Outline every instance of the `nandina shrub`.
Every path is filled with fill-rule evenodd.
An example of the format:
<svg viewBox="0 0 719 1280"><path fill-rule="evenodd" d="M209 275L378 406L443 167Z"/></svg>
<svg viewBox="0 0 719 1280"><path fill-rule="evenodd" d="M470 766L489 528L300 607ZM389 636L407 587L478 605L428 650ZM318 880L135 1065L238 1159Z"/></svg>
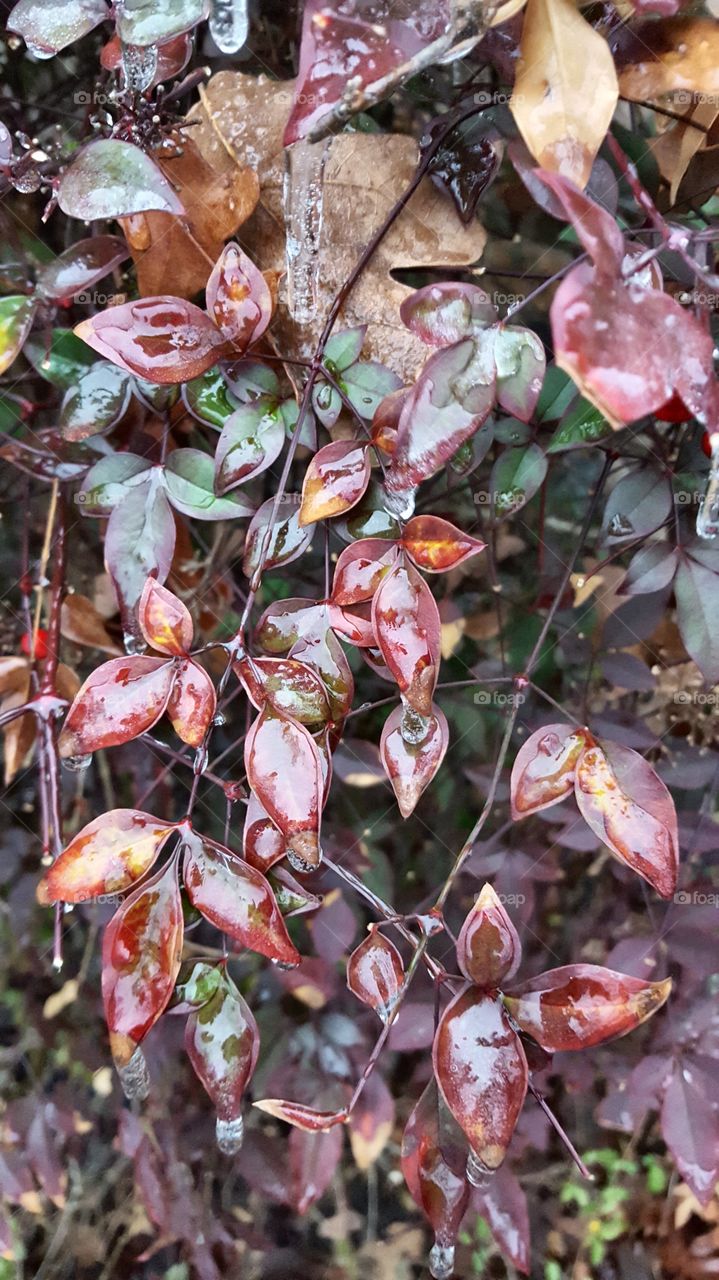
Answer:
<svg viewBox="0 0 719 1280"><path fill-rule="evenodd" d="M462 1274L709 1276L719 1157L716 1037L715 683L719 680L719 392L714 367L717 23L676 1L578 8L567 0L529 0L484 11L358 3L248 14L237 0L141 6L19 1L8 18L0 155L3 183L2 401L4 624L0 685L6 788L4 1059L6 1109L0 1156L5 1260L39 1262L41 1275L270 1274L405 1274Z"/></svg>

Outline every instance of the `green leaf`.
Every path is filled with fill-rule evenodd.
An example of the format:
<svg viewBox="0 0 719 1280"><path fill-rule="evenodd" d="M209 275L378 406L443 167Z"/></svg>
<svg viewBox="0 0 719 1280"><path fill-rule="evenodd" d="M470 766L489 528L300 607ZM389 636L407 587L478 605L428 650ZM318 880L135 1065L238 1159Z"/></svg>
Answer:
<svg viewBox="0 0 719 1280"><path fill-rule="evenodd" d="M34 298L23 295L14 295L0 298L0 374L7 370L20 352L33 320L36 308Z"/></svg>
<svg viewBox="0 0 719 1280"><path fill-rule="evenodd" d="M490 483L494 508L497 514L505 514L519 510L534 496L544 480L547 469L547 460L541 448L536 443L525 447L506 449L496 461L492 470Z"/></svg>
<svg viewBox="0 0 719 1280"><path fill-rule="evenodd" d="M198 450L186 448L174 451L168 459L165 470L165 484L170 502L181 513L199 519L213 521L252 515L255 506L240 492L234 492L218 498L214 491L214 466L212 457Z"/></svg>
<svg viewBox="0 0 719 1280"><path fill-rule="evenodd" d="M182 386L182 398L189 412L200 421L222 430L226 420L237 408L240 401L234 397L228 386L220 369L215 366L200 377L192 380Z"/></svg>
<svg viewBox="0 0 719 1280"><path fill-rule="evenodd" d="M556 453L564 450L585 447L606 438L612 434L612 428L598 409L581 396L577 402L561 421L547 448L547 453Z"/></svg>
<svg viewBox="0 0 719 1280"><path fill-rule="evenodd" d="M49 338L47 334L37 333L31 334L25 345L24 354L38 373L50 383L64 390L75 385L79 379L96 360L96 354L70 330L58 328L53 330Z"/></svg>

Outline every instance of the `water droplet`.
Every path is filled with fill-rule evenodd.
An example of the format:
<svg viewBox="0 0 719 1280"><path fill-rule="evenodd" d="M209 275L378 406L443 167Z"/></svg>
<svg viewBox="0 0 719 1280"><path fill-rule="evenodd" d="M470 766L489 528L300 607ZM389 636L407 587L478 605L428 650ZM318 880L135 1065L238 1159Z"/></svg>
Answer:
<svg viewBox="0 0 719 1280"><path fill-rule="evenodd" d="M297 967L296 964L280 961L276 959L272 959L271 963L276 966L277 969L283 971L289 971Z"/></svg>
<svg viewBox="0 0 719 1280"><path fill-rule="evenodd" d="M224 1154L230 1156L234 1155L241 1149L244 1133L243 1116L239 1116L233 1119L228 1120L218 1117L216 1123L216 1139L219 1150Z"/></svg>
<svg viewBox="0 0 719 1280"><path fill-rule="evenodd" d="M301 140L285 150L286 166L283 197L286 234L287 298L290 315L299 324L308 324L315 314L319 300L319 259L324 211L323 204L323 181L329 142L310 143Z"/></svg>
<svg viewBox="0 0 719 1280"><path fill-rule="evenodd" d="M219 50L226 54L234 54L243 48L247 40L249 28L248 0L211 0L209 22L210 33Z"/></svg>
<svg viewBox="0 0 719 1280"><path fill-rule="evenodd" d="M225 714L220 711L213 718L212 724L216 727L220 727L224 726L227 722L227 718Z"/></svg>
<svg viewBox="0 0 719 1280"><path fill-rule="evenodd" d="M81 756L72 756L62 759L62 764L65 769L71 772L79 772L83 771L89 767L92 761L92 755L88 754Z"/></svg>
<svg viewBox="0 0 719 1280"><path fill-rule="evenodd" d="M52 967L55 972L60 972L63 967L63 959L61 955L56 955L53 959L52 963Z"/></svg>
<svg viewBox="0 0 719 1280"><path fill-rule="evenodd" d="M150 1079L146 1059L141 1047L137 1047L126 1065L118 1068L118 1074L125 1097L129 1100L143 1100L147 1098L150 1088Z"/></svg>
<svg viewBox="0 0 719 1280"><path fill-rule="evenodd" d="M315 865L307 861L296 854L294 850L287 848L285 855L288 862L293 869L301 873L309 873L317 869Z"/></svg>
<svg viewBox="0 0 719 1280"><path fill-rule="evenodd" d="M133 93L141 93L149 88L157 73L158 57L158 50L156 45L149 45L144 47L122 44L122 68L126 88Z"/></svg>
<svg viewBox="0 0 719 1280"><path fill-rule="evenodd" d="M415 507L415 499L416 489L413 488L398 492L386 492L384 503L385 508L391 515L395 516L401 520L409 519L413 515Z"/></svg>
<svg viewBox="0 0 719 1280"><path fill-rule="evenodd" d="M712 462L707 487L697 514L696 525L697 535L703 539L714 539L719 533L719 436L712 438Z"/></svg>
<svg viewBox="0 0 719 1280"><path fill-rule="evenodd" d="M435 1280L448 1280L454 1273L455 1250L454 1246L444 1246L434 1243L429 1255L429 1268L431 1277Z"/></svg>
<svg viewBox="0 0 719 1280"><path fill-rule="evenodd" d="M427 735L430 723L429 718L421 715L403 699L403 712L400 727L400 733L403 741L409 745L418 745L423 742Z"/></svg>
<svg viewBox="0 0 719 1280"><path fill-rule="evenodd" d="M147 646L146 641L142 637L130 632L124 632L123 636L124 652L130 656L136 656L145 653Z"/></svg>
<svg viewBox="0 0 719 1280"><path fill-rule="evenodd" d="M466 1174L468 1182L474 1187L482 1189L486 1188L489 1184L494 1171L484 1164L474 1151L470 1151L468 1155L466 1169Z"/></svg>

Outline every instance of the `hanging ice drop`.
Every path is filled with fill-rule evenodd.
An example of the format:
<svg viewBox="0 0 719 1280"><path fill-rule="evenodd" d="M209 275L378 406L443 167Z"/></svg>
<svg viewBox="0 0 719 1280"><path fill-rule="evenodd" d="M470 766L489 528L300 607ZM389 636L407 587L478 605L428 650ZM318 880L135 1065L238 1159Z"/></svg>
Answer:
<svg viewBox="0 0 719 1280"><path fill-rule="evenodd" d="M244 1129L242 1115L228 1121L219 1117L216 1121L216 1139L219 1150L226 1155L234 1155L241 1149L244 1133Z"/></svg>
<svg viewBox="0 0 719 1280"><path fill-rule="evenodd" d="M706 490L697 515L696 526L697 535L704 539L714 539L719 533L719 432L715 432L710 436L711 460L709 476Z"/></svg>
<svg viewBox="0 0 719 1280"><path fill-rule="evenodd" d="M431 1277L435 1280L449 1280L454 1271L455 1251L454 1246L445 1246L435 1243L432 1248L429 1255L429 1268Z"/></svg>
<svg viewBox="0 0 719 1280"><path fill-rule="evenodd" d="M293 319L299 324L307 324L316 313L318 302L319 269L323 218L323 184L325 167L330 143L326 140L315 144L301 140L285 150L286 164L284 190L284 208L286 239L287 292L288 308Z"/></svg>
<svg viewBox="0 0 719 1280"><path fill-rule="evenodd" d="M400 726L400 734L404 742L409 745L418 745L422 743L427 735L430 723L429 718L423 716L407 703L402 697L403 709Z"/></svg>
<svg viewBox="0 0 719 1280"><path fill-rule="evenodd" d="M150 1079L146 1060L142 1050L138 1045L127 1064L118 1068L118 1074L125 1097L129 1100L143 1100L148 1097L150 1086Z"/></svg>
<svg viewBox="0 0 719 1280"><path fill-rule="evenodd" d="M211 0L209 22L210 33L219 50L226 54L234 54L243 48L247 40L249 28L248 0Z"/></svg>
<svg viewBox="0 0 719 1280"><path fill-rule="evenodd" d="M143 93L149 88L153 81L157 72L158 60L158 50L157 45L141 46L122 44L122 69L126 89L134 93Z"/></svg>

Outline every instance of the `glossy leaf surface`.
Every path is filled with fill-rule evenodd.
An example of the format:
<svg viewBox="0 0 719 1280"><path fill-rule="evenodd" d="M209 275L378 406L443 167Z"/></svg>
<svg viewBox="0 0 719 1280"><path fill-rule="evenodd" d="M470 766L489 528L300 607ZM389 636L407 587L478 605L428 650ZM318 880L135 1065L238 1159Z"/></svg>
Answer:
<svg viewBox="0 0 719 1280"><path fill-rule="evenodd" d="M377 642L383 658L406 700L421 715L430 716L432 707L432 697L438 676L440 633L439 613L430 589L412 565L399 562L384 578L374 598L372 620Z"/></svg>
<svg viewBox="0 0 719 1280"><path fill-rule="evenodd" d="M399 809L403 819L410 816L424 791L438 772L447 750L449 739L449 731L446 718L438 706L433 706L424 736L420 742L407 741L402 732L405 710L402 706L394 709L386 720L381 737L380 752L384 769L395 793Z"/></svg>
<svg viewBox="0 0 719 1280"><path fill-rule="evenodd" d="M179 383L196 378L213 365L223 353L225 340L204 311L187 301L169 296L136 300L113 307L82 322L75 330L78 336L105 358L131 373L158 384Z"/></svg>
<svg viewBox="0 0 719 1280"><path fill-rule="evenodd" d="M217 494L223 494L238 484L248 481L270 467L280 454L285 441L284 425L270 397L259 397L256 401L240 406L226 418L215 454L215 486Z"/></svg>
<svg viewBox="0 0 719 1280"><path fill-rule="evenodd" d="M193 625L191 617L185 605L172 593L152 578L148 578L138 605L138 615L141 628L149 646L163 653L174 656L183 656L191 648L193 635Z"/></svg>
<svg viewBox="0 0 719 1280"><path fill-rule="evenodd" d="M464 533L448 521L436 516L413 516L405 527L402 539L402 545L415 564L426 572L442 572L449 571L484 549L485 543Z"/></svg>
<svg viewBox="0 0 719 1280"><path fill-rule="evenodd" d="M263 275L236 243L229 243L223 250L207 282L206 295L208 312L226 339L239 351L243 351L261 336L269 323L272 313L272 296Z"/></svg>
<svg viewBox="0 0 719 1280"><path fill-rule="evenodd" d="M352 953L347 963L347 985L357 998L375 1010L383 1022L387 1022L396 1003L404 981L404 966L401 955L393 943L377 930L372 930Z"/></svg>
<svg viewBox="0 0 719 1280"><path fill-rule="evenodd" d="M86 145L73 159L62 175L58 189L58 205L68 216L87 221L113 219L150 210L158 210L176 215L184 213L183 207L158 166L137 145L116 139L102 139ZM139 304L124 304L129 308Z"/></svg>
<svg viewBox="0 0 719 1280"><path fill-rule="evenodd" d="M302 526L345 513L358 502L366 490L370 475L370 461L367 448L362 442L346 441L334 441L320 449L311 460L304 478L299 521Z"/></svg>
<svg viewBox="0 0 719 1280"><path fill-rule="evenodd" d="M305 725L325 724L330 717L330 708L326 689L320 676L308 665L295 659L269 658L258 657L251 660L245 658L235 664L235 669L255 707L260 711L266 702L278 713L287 715Z"/></svg>
<svg viewBox="0 0 719 1280"><path fill-rule="evenodd" d="M259 1033L252 1011L226 972L211 998L188 1016L185 1032L185 1047L195 1072L212 1101L219 1119L230 1122L241 1114L242 1096L254 1071L259 1051Z"/></svg>
<svg viewBox="0 0 719 1280"><path fill-rule="evenodd" d="M497 311L488 295L475 285L445 281L426 286L416 290L401 304L400 313L403 322L424 342L432 346L445 347L458 343L479 329L493 325L498 319Z"/></svg>
<svg viewBox="0 0 719 1280"><path fill-rule="evenodd" d="M465 1177L456 1170L462 1164L462 1153L458 1152L458 1159L448 1160L446 1152L450 1144L449 1126L443 1119L441 1110L445 1105L438 1093L436 1083L432 1080L424 1090L409 1117L403 1134L401 1152L401 1168L410 1193L429 1221L438 1244L445 1247L453 1247L469 1202L470 1188Z"/></svg>
<svg viewBox="0 0 719 1280"><path fill-rule="evenodd" d="M286 854L286 840L269 816L254 793L250 792L243 831L243 856L250 865L265 873Z"/></svg>
<svg viewBox="0 0 719 1280"><path fill-rule="evenodd" d="M653 983L590 964L577 964L557 968L528 981L517 992L505 995L504 1002L511 1015L521 1028L550 1053L589 1047L628 1033L658 1010L667 1000L671 987L671 980Z"/></svg>
<svg viewBox="0 0 719 1280"><path fill-rule="evenodd" d="M113 659L99 667L83 684L67 715L60 740L60 754L67 757L78 756L127 741L150 729L165 711L171 691L174 675L172 664L161 658L136 656Z"/></svg>
<svg viewBox="0 0 719 1280"><path fill-rule="evenodd" d="M255 720L245 741L245 765L249 783L265 810L286 839L288 846L302 863L317 865L320 859L319 832L323 790L322 760L316 744L306 729L298 723L265 708Z"/></svg>
<svg viewBox="0 0 719 1280"><path fill-rule="evenodd" d="M174 824L165 822L146 813L132 809L114 809L91 821L74 837L49 869L39 890L43 902L82 902L101 895L121 893L148 871L174 828Z"/></svg>
<svg viewBox="0 0 719 1280"><path fill-rule="evenodd" d="M55 299L70 299L101 280L128 257L127 245L121 237L109 235L100 235L78 241L41 269L37 278L37 290L45 297Z"/></svg>
<svg viewBox="0 0 719 1280"><path fill-rule="evenodd" d="M131 388L129 376L125 371L107 361L97 361L79 380L76 386L68 389L60 409L60 429L65 439L72 441L81 441L92 435L108 430L122 418L130 402Z"/></svg>
<svg viewBox="0 0 719 1280"><path fill-rule="evenodd" d="M573 791L576 766L588 736L582 731L565 724L551 724L538 730L530 736L520 749L515 760L511 777L511 791L512 813L515 819L537 812L556 803Z"/></svg>
<svg viewBox="0 0 719 1280"><path fill-rule="evenodd" d="M177 664L172 690L167 705L167 713L178 736L190 746L200 747L216 712L217 699L214 686L209 674L197 663L188 659Z"/></svg>
<svg viewBox="0 0 719 1280"><path fill-rule="evenodd" d="M22 348L34 317L36 307L33 299L22 295L0 298L0 374L4 373L10 366Z"/></svg>
<svg viewBox="0 0 719 1280"><path fill-rule="evenodd" d="M396 558L397 554L395 544L389 540L368 538L356 541L342 551L336 563L332 590L332 601L341 606L349 606L372 598L379 585Z"/></svg>
<svg viewBox="0 0 719 1280"><path fill-rule="evenodd" d="M259 1110L287 1123L300 1130L309 1133L322 1133L327 1132L336 1125L345 1123L347 1119L347 1112L342 1110L333 1112L318 1110L312 1107L287 1100L273 1098L260 1100L254 1104Z"/></svg>
<svg viewBox="0 0 719 1280"><path fill-rule="evenodd" d="M485 883L463 924L457 940L456 951L460 970L470 982L484 989L496 988L513 976L521 960L521 944L513 924L492 886Z"/></svg>
<svg viewBox="0 0 719 1280"><path fill-rule="evenodd" d="M304 553L310 545L314 531L312 527L302 528L299 518L299 508L296 495L288 494L275 510L275 498L268 499L255 514L248 528L242 569L250 579L259 567L266 547L267 551L263 567L270 568L290 563Z"/></svg>

